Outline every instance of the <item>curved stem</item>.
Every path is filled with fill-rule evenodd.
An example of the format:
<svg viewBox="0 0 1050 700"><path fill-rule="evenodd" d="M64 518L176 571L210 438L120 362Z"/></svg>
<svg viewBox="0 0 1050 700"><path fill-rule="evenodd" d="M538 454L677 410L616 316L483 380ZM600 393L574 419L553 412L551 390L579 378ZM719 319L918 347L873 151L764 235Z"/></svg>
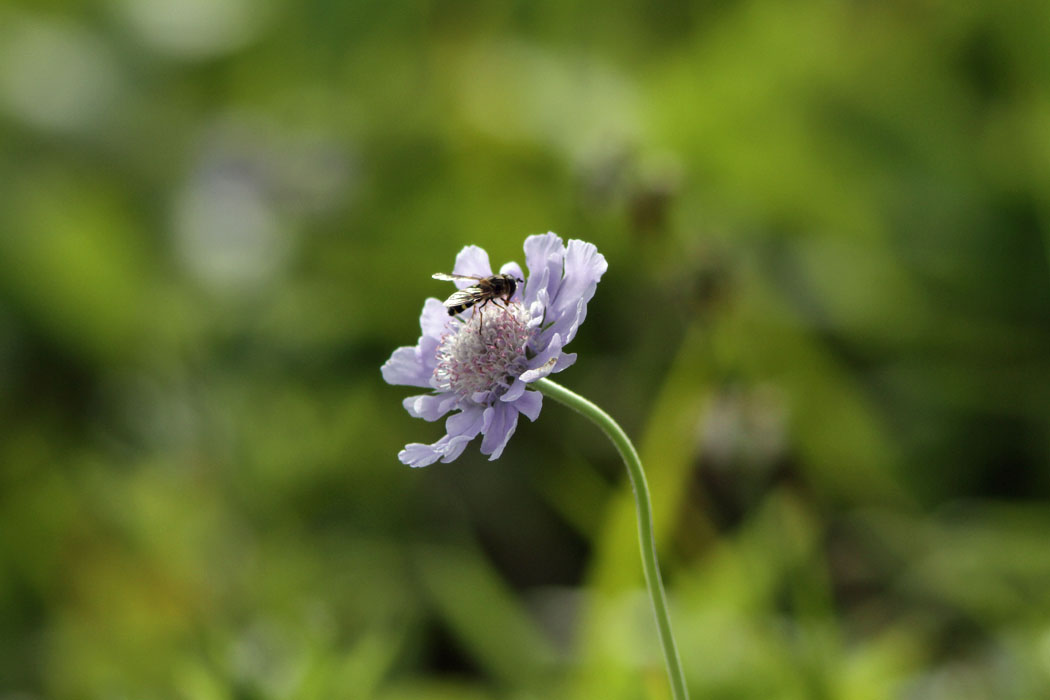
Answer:
<svg viewBox="0 0 1050 700"><path fill-rule="evenodd" d="M593 421L613 442L624 461L631 481L637 509L639 539L643 568L662 647L672 690L675 700L687 700L688 696L681 664L671 626L667 603L659 569L653 532L650 496L643 468L637 452L633 445L620 426L600 407L572 391L548 379L544 378L532 383L540 392L558 401Z"/></svg>

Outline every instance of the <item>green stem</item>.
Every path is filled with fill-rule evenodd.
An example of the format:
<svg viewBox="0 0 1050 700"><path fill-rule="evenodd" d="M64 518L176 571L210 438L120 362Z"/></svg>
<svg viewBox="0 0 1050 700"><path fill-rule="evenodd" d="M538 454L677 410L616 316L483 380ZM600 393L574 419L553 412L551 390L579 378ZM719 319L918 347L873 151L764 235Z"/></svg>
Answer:
<svg viewBox="0 0 1050 700"><path fill-rule="evenodd" d="M681 664L671 626L666 597L661 578L654 540L650 496L643 468L636 449L622 429L608 414L592 402L556 383L545 378L534 382L533 386L545 395L558 401L593 421L614 443L625 463L631 481L637 509L639 539L643 568L668 672L674 700L687 700L688 696Z"/></svg>

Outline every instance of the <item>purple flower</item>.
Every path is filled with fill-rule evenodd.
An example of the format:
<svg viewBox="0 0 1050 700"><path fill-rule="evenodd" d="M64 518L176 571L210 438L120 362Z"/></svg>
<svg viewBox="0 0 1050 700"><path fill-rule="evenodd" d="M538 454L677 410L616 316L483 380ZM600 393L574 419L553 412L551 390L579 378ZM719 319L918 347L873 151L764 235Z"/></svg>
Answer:
<svg viewBox="0 0 1050 700"><path fill-rule="evenodd" d="M440 299L427 298L420 319L422 334L416 346L399 347L382 367L383 379L389 383L427 388L432 392L406 398L403 403L410 414L432 422L456 410L445 422L446 434L433 444L410 443L398 455L401 462L416 467L455 460L478 434L482 434L481 452L498 459L515 430L519 413L535 421L541 409L542 394L527 388L528 384L573 365L577 355L563 352L586 317L586 306L608 264L593 244L571 239L566 246L558 235L551 233L529 236L523 245L529 274L523 289L520 285L505 308L492 302L451 317ZM493 274L486 251L477 246L466 246L457 256L453 274L487 278ZM499 272L522 278L521 266L510 261ZM465 282L456 282L461 289L470 285Z"/></svg>

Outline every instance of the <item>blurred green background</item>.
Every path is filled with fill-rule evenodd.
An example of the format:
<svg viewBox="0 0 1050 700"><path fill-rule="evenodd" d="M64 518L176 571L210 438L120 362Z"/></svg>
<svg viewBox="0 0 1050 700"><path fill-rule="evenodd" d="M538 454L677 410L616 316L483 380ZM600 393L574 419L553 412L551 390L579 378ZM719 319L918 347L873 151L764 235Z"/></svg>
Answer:
<svg viewBox="0 0 1050 700"><path fill-rule="evenodd" d="M550 401L535 425L523 421L501 460L489 464L473 446L455 463L411 471L395 459L405 442L437 440L442 427L409 418L400 405L411 389L384 385L378 367L397 346L415 343L423 298L450 291L429 274L448 270L463 244L483 245L497 264L522 257L524 236L549 230L596 243L610 264L573 347L580 359L559 380L607 408L637 440L653 486L662 561L689 683L696 698L1050 698L1050 3L1040 0L997 2L421 2L242 0L12 1L0 7L0 688L2 698L667 699L665 674L643 590L629 487L614 451L594 427Z"/></svg>

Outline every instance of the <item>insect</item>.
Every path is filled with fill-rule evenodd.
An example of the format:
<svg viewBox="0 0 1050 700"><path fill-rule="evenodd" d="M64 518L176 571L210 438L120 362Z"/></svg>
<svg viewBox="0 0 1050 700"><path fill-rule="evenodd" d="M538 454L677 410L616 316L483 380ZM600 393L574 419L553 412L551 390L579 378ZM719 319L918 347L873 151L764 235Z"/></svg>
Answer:
<svg viewBox="0 0 1050 700"><path fill-rule="evenodd" d="M458 314L473 306L478 305L479 312L485 305L491 302L503 301L504 306L509 303L519 284L524 281L507 274L500 274L487 277L478 277L466 275L457 275L441 273L435 273L432 277L439 280L448 281L473 281L473 285L457 291L450 296L444 303L450 317Z"/></svg>

